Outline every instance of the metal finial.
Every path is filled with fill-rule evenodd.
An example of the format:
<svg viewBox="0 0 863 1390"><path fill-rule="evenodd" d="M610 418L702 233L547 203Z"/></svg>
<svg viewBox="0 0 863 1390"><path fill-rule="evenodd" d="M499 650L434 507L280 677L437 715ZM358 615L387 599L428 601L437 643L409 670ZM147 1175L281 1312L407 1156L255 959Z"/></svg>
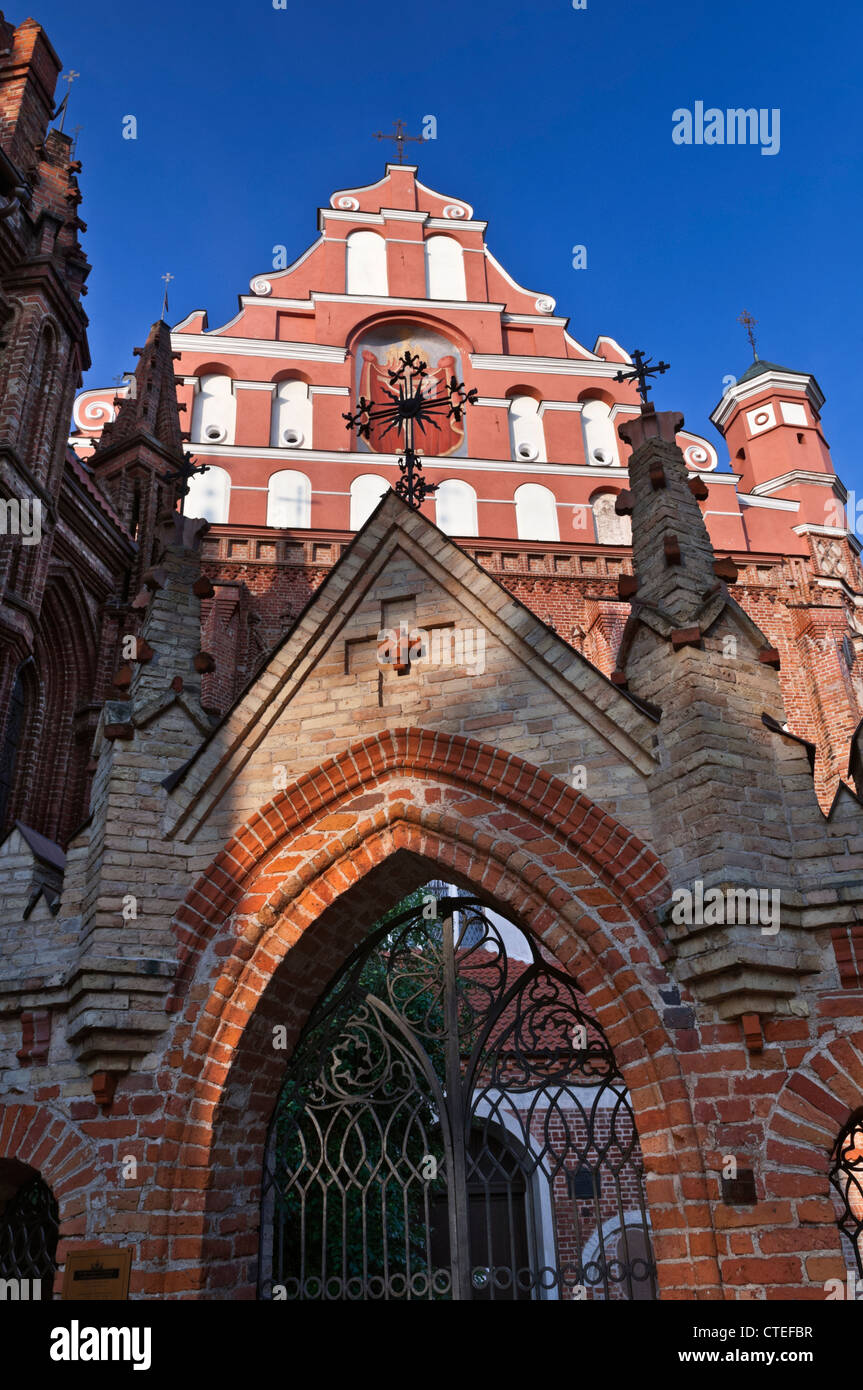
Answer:
<svg viewBox="0 0 863 1390"><path fill-rule="evenodd" d="M424 137L407 135L405 122L400 119L394 122L394 134L385 134L379 131L373 134L373 138L393 140L397 144L398 160L399 165L403 163L404 143L409 142L424 143Z"/></svg>
<svg viewBox="0 0 863 1390"><path fill-rule="evenodd" d="M756 347L756 340L754 332L754 328L758 321L745 309L738 317L737 321L745 327L753 354L753 360L757 362L758 358Z"/></svg>
<svg viewBox="0 0 863 1390"><path fill-rule="evenodd" d="M671 365L663 361L651 366L652 359L644 356L642 350L635 350L630 354L635 368L629 372L618 371L614 379L619 382L630 381L635 381L642 401L642 410L651 407L649 399L649 377L656 374L664 374Z"/></svg>
<svg viewBox="0 0 863 1390"><path fill-rule="evenodd" d="M419 510L427 496L435 492L438 485L428 483L423 476L422 465L414 447L414 430L417 426L423 435L427 426L440 431L434 415L443 415L460 423L466 405L476 404L477 388L466 389L453 375L441 394L431 395L426 363L406 349L396 369L388 372L393 398L388 404L376 407L374 402L360 396L356 412L343 414L348 429L356 429L359 438L369 439L371 425L380 421L385 422L380 438L392 431L404 437L404 454L399 460L401 476L395 488L396 493L414 509Z"/></svg>

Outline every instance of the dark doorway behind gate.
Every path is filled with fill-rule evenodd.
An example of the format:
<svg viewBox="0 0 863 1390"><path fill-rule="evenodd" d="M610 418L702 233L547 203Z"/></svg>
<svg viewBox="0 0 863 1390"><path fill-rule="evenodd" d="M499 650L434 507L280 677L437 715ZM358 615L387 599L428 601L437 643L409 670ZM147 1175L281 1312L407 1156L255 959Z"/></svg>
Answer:
<svg viewBox="0 0 863 1390"><path fill-rule="evenodd" d="M260 1296L288 1300L585 1300L657 1297L642 1162L632 1110L610 1047L574 982L530 936L469 898L431 885L388 914L357 949L312 1013L290 1062L270 1130L263 1185Z"/></svg>

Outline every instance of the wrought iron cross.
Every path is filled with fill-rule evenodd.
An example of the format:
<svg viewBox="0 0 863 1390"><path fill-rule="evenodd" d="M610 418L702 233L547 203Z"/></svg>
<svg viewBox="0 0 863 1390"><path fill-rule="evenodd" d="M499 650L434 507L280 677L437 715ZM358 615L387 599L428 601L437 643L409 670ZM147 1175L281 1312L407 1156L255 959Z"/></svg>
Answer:
<svg viewBox="0 0 863 1390"><path fill-rule="evenodd" d="M404 143L409 142L424 143L424 136L417 137L406 134L406 123L400 119L394 122L394 134L385 134L379 131L373 134L373 138L393 140L397 146L399 164L403 163Z"/></svg>
<svg viewBox="0 0 863 1390"><path fill-rule="evenodd" d="M737 319L738 323L744 326L752 349L754 361L758 362L754 329L758 321L750 314L748 310L744 309Z"/></svg>
<svg viewBox="0 0 863 1390"><path fill-rule="evenodd" d="M356 413L342 413L349 429L356 429L359 438L369 439L372 423L386 422L379 438L383 439L391 431L404 439L403 457L399 459L400 477L394 490L412 509L419 510L426 498L435 492L438 485L428 483L423 475L422 465L415 449L415 427L424 435L427 427L440 431L435 415L443 415L458 422L462 420L465 404L476 404L477 388L467 389L453 375L442 394L431 394L435 383L427 376L427 364L407 350L400 359L398 369L387 372L394 397L389 403L376 407L373 401L360 396Z"/></svg>
<svg viewBox="0 0 863 1390"><path fill-rule="evenodd" d="M651 406L649 399L649 377L656 374L662 374L669 369L670 364L661 361L654 365L650 365L652 359L646 356L639 350L634 350L631 354L634 365L634 370L628 372L618 371L614 379L619 382L631 381L637 381L637 388L641 397L643 409Z"/></svg>

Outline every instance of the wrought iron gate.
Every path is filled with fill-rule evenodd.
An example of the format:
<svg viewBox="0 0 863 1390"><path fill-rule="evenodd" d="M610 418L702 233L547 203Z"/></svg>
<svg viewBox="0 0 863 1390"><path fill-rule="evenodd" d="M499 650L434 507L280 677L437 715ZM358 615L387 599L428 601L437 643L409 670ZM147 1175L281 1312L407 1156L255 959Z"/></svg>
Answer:
<svg viewBox="0 0 863 1390"><path fill-rule="evenodd" d="M863 1278L863 1106L852 1113L839 1135L833 1150L833 1163L830 1174L830 1181L839 1196L842 1208L838 1223L841 1230L850 1242L856 1261L859 1275Z"/></svg>
<svg viewBox="0 0 863 1390"><path fill-rule="evenodd" d="M55 1259L59 1228L59 1216L57 1203L50 1189L38 1175L34 1174L11 1197L0 1214L0 1277L30 1280L42 1279L43 1298L50 1298L56 1263Z"/></svg>
<svg viewBox="0 0 863 1390"><path fill-rule="evenodd" d="M573 980L513 927L504 935L473 898L445 898L438 904L445 916L428 921L418 905L385 920L358 949L310 1016L288 1069L271 1127L263 1182L260 1297L294 1299L420 1299L653 1298L656 1293L641 1157L633 1116L610 1046L585 1008Z"/></svg>

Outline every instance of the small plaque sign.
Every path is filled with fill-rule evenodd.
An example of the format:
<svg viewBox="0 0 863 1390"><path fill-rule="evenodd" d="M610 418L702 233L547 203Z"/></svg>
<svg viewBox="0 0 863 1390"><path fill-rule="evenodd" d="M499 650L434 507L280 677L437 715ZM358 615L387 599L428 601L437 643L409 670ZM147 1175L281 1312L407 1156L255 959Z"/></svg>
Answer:
<svg viewBox="0 0 863 1390"><path fill-rule="evenodd" d="M128 1299L132 1251L127 1248L100 1247L83 1250L72 1250L67 1253L64 1271L62 1294L62 1301L122 1301Z"/></svg>

